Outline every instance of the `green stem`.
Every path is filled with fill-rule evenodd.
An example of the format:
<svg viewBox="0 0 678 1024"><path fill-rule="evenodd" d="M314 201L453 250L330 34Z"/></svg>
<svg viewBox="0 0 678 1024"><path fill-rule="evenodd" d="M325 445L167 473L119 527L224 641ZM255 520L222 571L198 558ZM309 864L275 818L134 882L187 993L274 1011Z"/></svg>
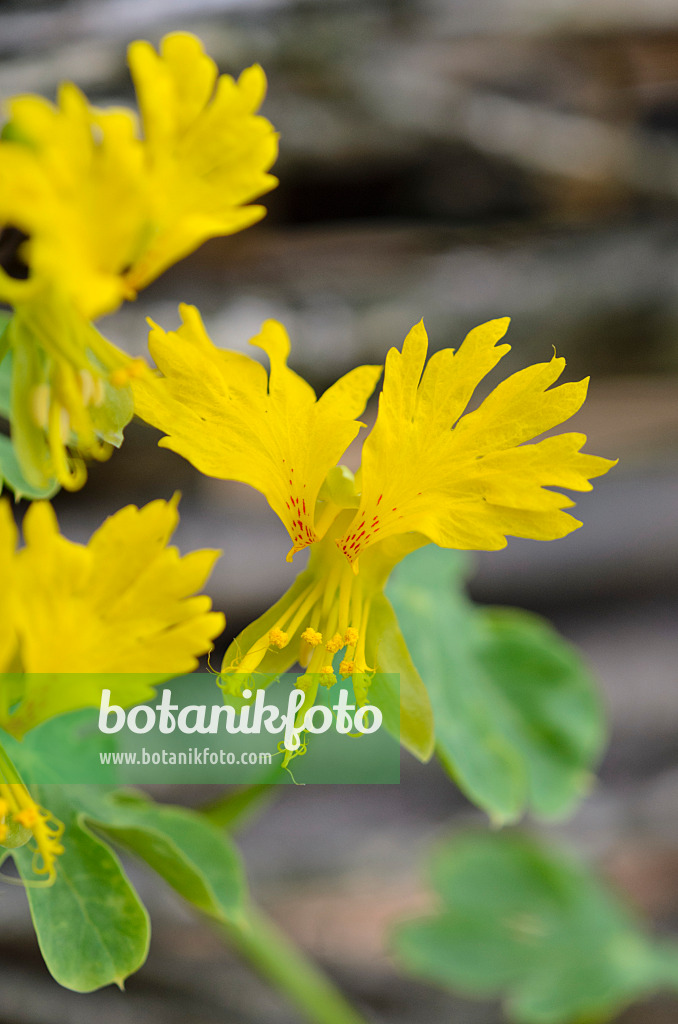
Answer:
<svg viewBox="0 0 678 1024"><path fill-rule="evenodd" d="M215 800L199 808L200 813L211 821L215 826L232 830L241 827L249 818L259 810L261 804L272 797L272 784L265 782L243 787L235 792L228 792L223 794Z"/></svg>
<svg viewBox="0 0 678 1024"><path fill-rule="evenodd" d="M220 922L216 925L234 948L267 980L286 995L291 1002L311 1024L366 1024L365 1020L348 1003L325 975L298 950L291 944L289 939L259 909L249 906L243 925Z"/></svg>
<svg viewBox="0 0 678 1024"><path fill-rule="evenodd" d="M10 784L21 783L20 777L16 769L6 753L0 742L0 782Z"/></svg>

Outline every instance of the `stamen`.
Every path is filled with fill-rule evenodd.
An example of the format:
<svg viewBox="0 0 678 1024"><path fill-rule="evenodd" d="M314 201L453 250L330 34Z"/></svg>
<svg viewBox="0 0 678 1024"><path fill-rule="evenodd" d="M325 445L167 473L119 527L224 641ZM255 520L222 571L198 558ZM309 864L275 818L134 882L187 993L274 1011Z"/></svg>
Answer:
<svg viewBox="0 0 678 1024"><path fill-rule="evenodd" d="M301 638L312 647L316 647L323 642L323 635L309 626L301 633Z"/></svg>
<svg viewBox="0 0 678 1024"><path fill-rule="evenodd" d="M345 645L341 633L335 633L333 637L325 643L325 649L331 654L335 654Z"/></svg>
<svg viewBox="0 0 678 1024"><path fill-rule="evenodd" d="M348 627L345 633L344 638L344 645L348 647L356 645L359 639L359 634L357 630L352 627Z"/></svg>
<svg viewBox="0 0 678 1024"><path fill-rule="evenodd" d="M350 660L345 659L341 661L339 669L340 673L344 678L356 672L356 663Z"/></svg>
<svg viewBox="0 0 678 1024"><path fill-rule="evenodd" d="M51 885L56 877L56 860L64 851L64 847L59 841L64 831L64 827L62 823L53 818L51 814L34 801L26 787L21 783L0 783L0 818L6 818L11 815L11 821L31 832L36 844L33 860L33 870L35 874L47 876L42 882L26 883L36 885ZM0 842L7 841L9 834L8 823L4 821L0 826ZM13 841L13 846L22 844Z"/></svg>
<svg viewBox="0 0 678 1024"><path fill-rule="evenodd" d="M27 807L17 812L13 816L13 820L18 823L31 830L39 820L39 815L37 809L34 807Z"/></svg>
<svg viewBox="0 0 678 1024"><path fill-rule="evenodd" d="M112 386L117 387L123 387L129 384L132 379L136 379L142 376L146 369L146 364L144 360L138 357L129 362L126 366L117 368L110 375L109 380Z"/></svg>
<svg viewBox="0 0 678 1024"><path fill-rule="evenodd" d="M268 636L270 644L280 649L282 649L286 647L289 641L289 637L287 633L279 628L275 627L270 630Z"/></svg>
<svg viewBox="0 0 678 1024"><path fill-rule="evenodd" d="M336 682L336 677L331 665L324 665L319 668L319 673L322 678L320 679L320 683L325 686L330 687Z"/></svg>

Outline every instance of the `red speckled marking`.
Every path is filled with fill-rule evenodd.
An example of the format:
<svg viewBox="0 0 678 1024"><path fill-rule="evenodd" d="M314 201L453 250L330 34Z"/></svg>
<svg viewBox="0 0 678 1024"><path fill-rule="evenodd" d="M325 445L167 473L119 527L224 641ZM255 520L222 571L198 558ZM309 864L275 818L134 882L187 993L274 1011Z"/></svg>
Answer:
<svg viewBox="0 0 678 1024"><path fill-rule="evenodd" d="M293 551L298 551L315 542L318 538L310 522L305 499L290 495L289 500L285 504L292 513L294 517L291 522L291 534L293 542Z"/></svg>
<svg viewBox="0 0 678 1024"><path fill-rule="evenodd" d="M343 538L337 541L337 545L351 563L355 562L359 556L360 552L370 544L376 534L380 531L382 524L379 516L375 514L368 526L365 513L362 513L359 521L352 531ZM397 512L397 508L393 508L393 512ZM379 498L381 501L382 494Z"/></svg>

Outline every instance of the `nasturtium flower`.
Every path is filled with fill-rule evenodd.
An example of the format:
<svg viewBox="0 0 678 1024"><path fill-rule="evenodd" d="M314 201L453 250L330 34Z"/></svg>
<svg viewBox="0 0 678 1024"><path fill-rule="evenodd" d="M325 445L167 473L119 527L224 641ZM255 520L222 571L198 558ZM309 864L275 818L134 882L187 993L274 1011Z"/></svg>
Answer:
<svg viewBox="0 0 678 1024"><path fill-rule="evenodd" d="M104 521L85 546L66 539L59 532L55 515L49 502L32 502L23 520L24 547L17 548L18 532L6 500L0 501L0 564L3 570L0 633L0 727L18 738L31 728L57 714L99 704L102 688L97 673L118 673L121 703L134 704L152 694L152 683L196 670L199 656L211 650L213 639L224 629L224 615L211 611L210 597L199 594L219 553L212 550L198 550L182 557L168 542L178 523L177 497L169 501L156 500L140 509L130 504Z"/></svg>
<svg viewBox="0 0 678 1024"><path fill-rule="evenodd" d="M266 81L260 66L248 67L237 80L221 74L196 37L184 32L164 36L158 53L145 41L132 42L127 53L141 113L141 128L132 109L95 109L73 83L61 85L56 105L34 94L8 101L8 120L0 145L0 225L12 225L28 237L19 250L30 274L24 282L0 272L0 298L14 304L39 292L44 281L57 288L87 320L109 312L210 237L234 233L262 218L265 208L246 205L275 186L276 180L268 172L277 155L277 137L270 122L257 113L265 95Z"/></svg>
<svg viewBox="0 0 678 1024"><path fill-rule="evenodd" d="M260 66L248 67L237 80L219 72L196 36L178 32L164 37L158 54L147 42L137 41L128 50L141 118L128 108L96 109L71 82L60 86L56 105L36 95L19 96L8 102L8 119L0 139L0 228L12 228L23 241L16 252L28 273L22 280L0 269L0 300L12 305L16 312L3 344L13 352L22 379L15 385L11 415L18 456L26 478L33 487L46 488L52 478L71 490L83 485L85 458L104 458L121 439L121 430L133 413L128 378L141 367L102 338L89 321L111 311L209 238L234 233L262 218L265 208L251 203L277 183L268 172L277 154L277 135L269 122L257 113L265 94L266 80Z"/></svg>
<svg viewBox="0 0 678 1024"><path fill-rule="evenodd" d="M298 660L307 672L298 682L308 695L300 714L314 699L319 684L331 685L338 675L351 676L358 701L365 703L372 673L394 667L385 650L393 651L394 615L382 591L392 569L406 554L427 543L459 549L496 550L506 546L508 536L550 540L563 537L582 524L565 510L575 503L554 489L591 490L590 478L606 473L615 462L581 452L586 436L570 432L532 441L575 414L585 399L588 380L552 387L566 365L558 356L510 375L471 412L465 412L475 389L510 348L499 342L508 328L508 317L473 329L458 350L440 350L426 363L428 339L422 322L410 331L401 349L388 352L376 423L363 445L362 468L356 477L337 462L362 425L356 420L378 380L379 367L354 369L317 399L312 389L285 364L290 346L282 325L269 320L252 343L266 350L271 373L246 356L216 348L207 337L196 310L182 306L183 325L175 333L152 328L149 347L162 376L133 381L137 413L167 434L159 443L179 453L208 475L243 481L261 490L286 526L293 542L289 556L310 545L310 562L286 594L232 643L222 667L227 690L238 695L251 672L280 673ZM416 752L430 755L430 741L425 741Z"/></svg>

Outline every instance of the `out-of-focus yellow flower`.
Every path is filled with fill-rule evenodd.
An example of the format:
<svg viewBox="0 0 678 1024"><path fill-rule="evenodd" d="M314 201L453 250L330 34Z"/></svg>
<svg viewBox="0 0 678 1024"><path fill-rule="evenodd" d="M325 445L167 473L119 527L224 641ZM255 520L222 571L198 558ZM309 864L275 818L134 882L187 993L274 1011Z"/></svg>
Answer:
<svg viewBox="0 0 678 1024"><path fill-rule="evenodd" d="M370 674L379 667L385 623L394 616L382 591L391 570L407 553L431 541L445 548L495 550L504 547L508 536L550 540L562 537L582 525L565 510L575 502L550 488L590 491L589 479L607 472L615 462L580 452L586 436L569 432L526 444L575 414L585 399L588 380L551 387L566 366L562 357L528 367L502 381L473 412L465 413L474 390L510 348L497 344L508 329L508 318L489 322L473 330L456 352L448 348L433 355L425 369L428 340L422 323L411 329L401 351L389 350L376 424L364 444L362 466L357 478L336 462L361 425L356 420L378 379L378 367L362 367L352 371L317 400L311 388L285 366L288 343L282 326L269 320L253 343L265 349L272 365L267 386L264 368L245 356L215 348L204 333L196 310L182 307L183 326L175 333L153 328L149 347L164 377L133 382L138 414L167 434L159 443L181 454L208 475L245 481L263 492L288 529L293 543L290 555L310 544L311 561L285 596L233 642L224 661L228 687L238 694L248 672L283 672L298 658L307 669L308 705L320 683L331 682L335 657L342 675L352 675L358 699L365 699Z"/></svg>
<svg viewBox="0 0 678 1024"><path fill-rule="evenodd" d="M14 360L12 434L22 471L31 487L45 493L54 479L71 490L81 487L86 477L85 458L107 458L133 412L129 380L141 367L103 338L89 321L112 310L210 237L237 232L264 216L265 207L248 204L277 183L268 172L277 155L277 137L269 121L257 114L267 86L262 69L254 65L236 80L219 72L197 38L184 32L163 38L159 55L147 42L134 42L128 50L141 113L141 129L131 109L96 110L72 83L61 85L56 106L37 95L19 96L8 103L9 118L0 141L0 229L11 226L27 236L17 251L29 270L26 280L16 279L0 268L0 299L14 306L15 314L0 347L0 358L10 349Z"/></svg>
<svg viewBox="0 0 678 1024"><path fill-rule="evenodd" d="M152 674L154 682L193 671L224 626L224 615L211 611L210 597L195 594L202 588L219 553L204 549L181 557L176 548L167 546L178 520L176 496L171 502L154 501L142 508L127 506L106 520L85 546L61 537L52 507L48 502L33 502L22 523L25 546L17 550L17 534L7 501L0 501L0 565L4 568L0 628L0 672L19 674L0 682L0 726L17 737L33 726L62 712L99 704L102 687L96 673L126 673L133 702L150 694L149 675L135 680L134 674Z"/></svg>
<svg viewBox="0 0 678 1024"><path fill-rule="evenodd" d="M264 216L264 207L245 205L277 184L269 170L277 155L277 137L268 120L256 114L265 94L266 78L258 65L245 70L237 81L219 72L197 38L187 33L174 33L163 38L159 55L144 41L133 42L128 52L142 118L142 135L133 111L122 109L94 109L73 83L61 85L56 106L39 96L20 96L9 102L9 120L0 143L0 223L18 228L28 236L19 251L29 270L27 281L17 280L0 271L0 298L14 305L40 295L44 285L61 293L86 320L110 311L210 237L237 232Z"/></svg>
<svg viewBox="0 0 678 1024"><path fill-rule="evenodd" d="M174 33L163 38L158 55L147 41L134 42L129 49L129 61L143 121L145 171L151 199L149 225L141 247L124 279L127 287L137 291L208 238L235 233L259 220L266 213L263 206L245 205L273 188L278 180L268 173L277 156L277 136L269 121L257 114L266 93L266 77L258 64L243 71L237 81L227 75L219 75L214 61L204 53L199 40L187 33Z"/></svg>

